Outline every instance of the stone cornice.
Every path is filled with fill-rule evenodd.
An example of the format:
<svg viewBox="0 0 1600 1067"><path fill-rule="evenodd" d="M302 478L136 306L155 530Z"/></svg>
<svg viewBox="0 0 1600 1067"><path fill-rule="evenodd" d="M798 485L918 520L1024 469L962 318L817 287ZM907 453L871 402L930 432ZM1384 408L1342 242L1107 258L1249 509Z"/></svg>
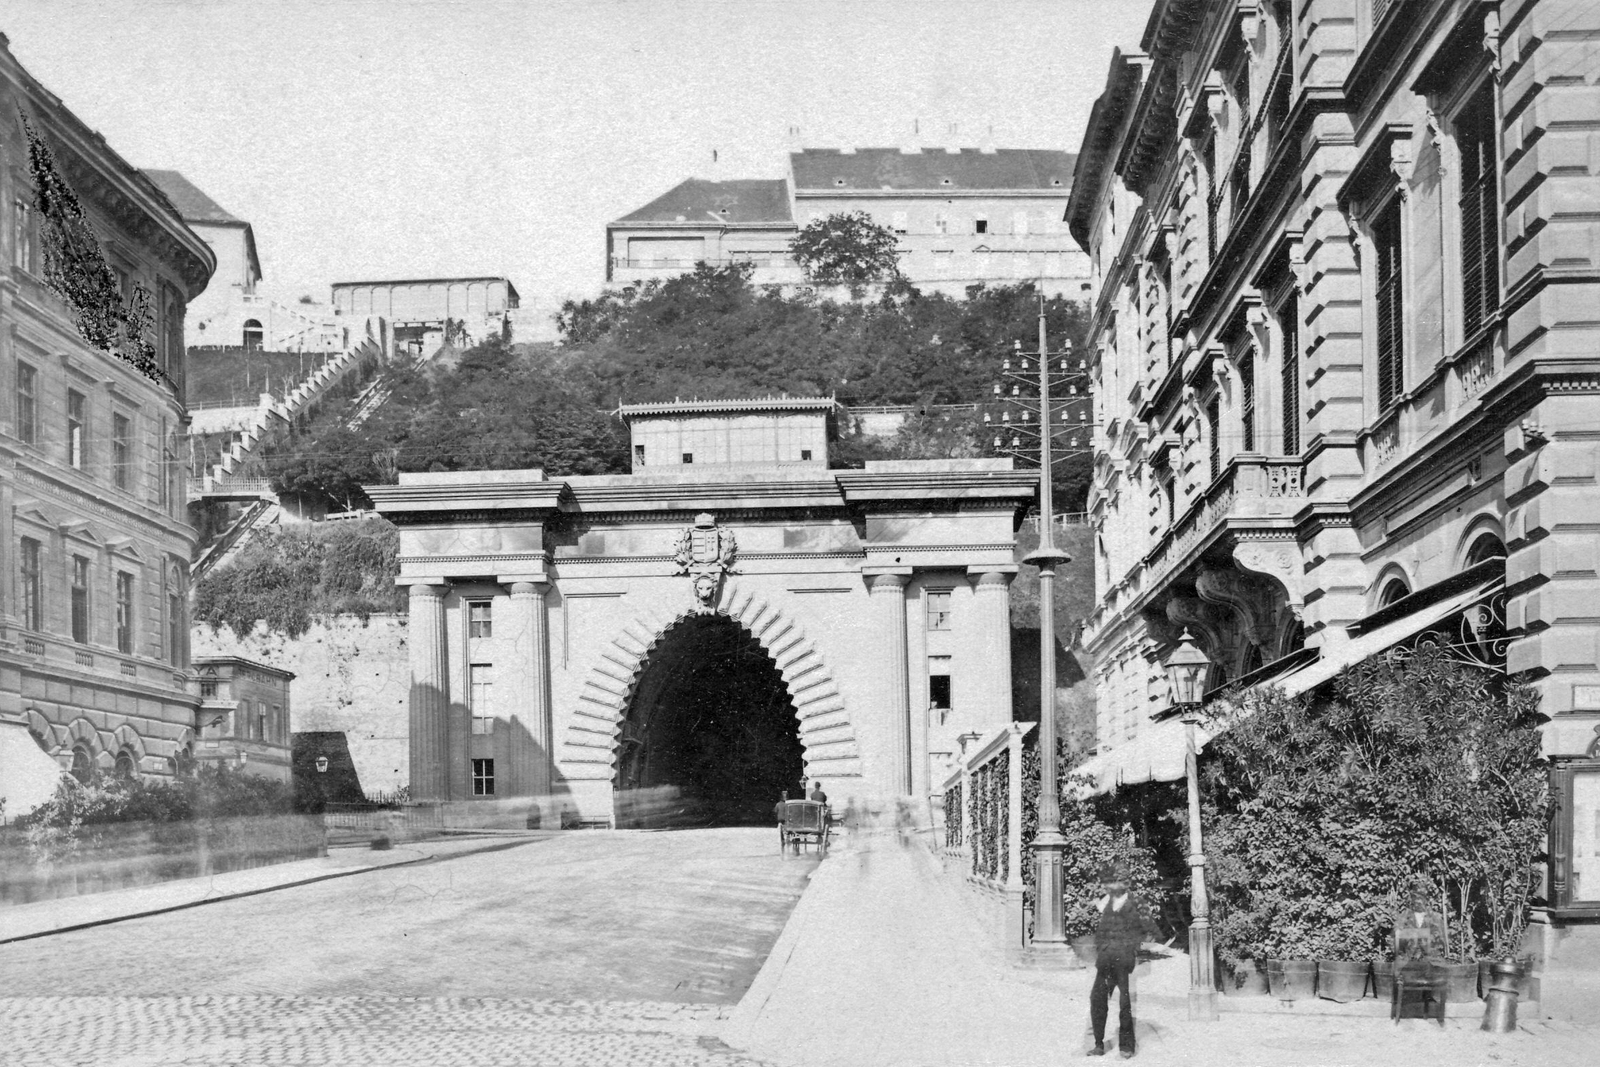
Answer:
<svg viewBox="0 0 1600 1067"><path fill-rule="evenodd" d="M461 481L448 484L375 485L362 487L379 512L392 520L397 515L448 513L464 511L485 512L512 511L530 513L557 511L570 497L566 481L493 481L485 480L480 482Z"/></svg>

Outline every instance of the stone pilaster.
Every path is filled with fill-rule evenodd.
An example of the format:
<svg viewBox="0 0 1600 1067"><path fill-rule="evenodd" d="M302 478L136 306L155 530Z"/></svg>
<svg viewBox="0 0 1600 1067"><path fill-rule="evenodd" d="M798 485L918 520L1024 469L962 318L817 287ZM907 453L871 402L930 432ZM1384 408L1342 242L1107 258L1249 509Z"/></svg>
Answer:
<svg viewBox="0 0 1600 1067"><path fill-rule="evenodd" d="M972 572L977 580L973 599L974 626L966 631L975 637L976 644L960 651L963 657L977 669L963 671L964 676L975 679L972 687L977 691L957 694L959 703L973 708L976 714L969 727L986 734L1007 724L1013 717L1010 616L1008 586L1015 574L1001 570L992 569Z"/></svg>
<svg viewBox="0 0 1600 1067"><path fill-rule="evenodd" d="M887 740L885 772L879 782L894 795L908 795L911 791L911 772L906 615L906 590L908 574L880 573L870 576L870 596L879 634L883 642L880 690Z"/></svg>
<svg viewBox="0 0 1600 1067"><path fill-rule="evenodd" d="M413 799L441 800L450 798L450 770L449 695L444 605L447 586L419 584L410 586L410 611L408 625L408 642L411 671L411 685L409 705L410 748L410 788Z"/></svg>
<svg viewBox="0 0 1600 1067"><path fill-rule="evenodd" d="M548 626L544 582L528 581L510 582L512 659L508 667L512 713L514 717L513 736L521 740L522 750L517 753L515 779L519 791L535 796L546 796L550 793L552 770L552 736Z"/></svg>

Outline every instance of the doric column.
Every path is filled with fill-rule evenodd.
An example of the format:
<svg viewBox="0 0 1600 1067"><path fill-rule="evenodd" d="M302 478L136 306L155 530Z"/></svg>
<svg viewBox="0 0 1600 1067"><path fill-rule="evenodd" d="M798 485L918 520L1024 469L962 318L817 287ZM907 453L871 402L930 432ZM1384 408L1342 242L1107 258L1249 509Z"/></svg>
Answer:
<svg viewBox="0 0 1600 1067"><path fill-rule="evenodd" d="M511 707L527 733L527 751L519 754L518 780L532 796L546 796L550 793L553 763L550 688L550 667L545 584L541 581L526 580L510 582L512 657L509 675Z"/></svg>
<svg viewBox="0 0 1600 1067"><path fill-rule="evenodd" d="M449 740L449 695L444 605L447 586L418 584L410 586L410 611L408 623L408 638L411 672L409 708L410 744L410 789L413 799L449 800L450 745Z"/></svg>
<svg viewBox="0 0 1600 1067"><path fill-rule="evenodd" d="M1010 572L994 569L974 572L977 580L973 601L974 625L967 630L974 643L962 652L973 668L969 675L974 681L973 692L961 693L960 704L972 706L977 715L970 726L986 734L1007 724L1013 720L1011 653L1011 634L1008 587L1014 575Z"/></svg>
<svg viewBox="0 0 1600 1067"><path fill-rule="evenodd" d="M911 790L911 766L905 588L908 582L908 574L880 573L871 576L870 593L879 636L882 640L881 698L886 718L888 745L888 772L882 781L895 796L908 795Z"/></svg>

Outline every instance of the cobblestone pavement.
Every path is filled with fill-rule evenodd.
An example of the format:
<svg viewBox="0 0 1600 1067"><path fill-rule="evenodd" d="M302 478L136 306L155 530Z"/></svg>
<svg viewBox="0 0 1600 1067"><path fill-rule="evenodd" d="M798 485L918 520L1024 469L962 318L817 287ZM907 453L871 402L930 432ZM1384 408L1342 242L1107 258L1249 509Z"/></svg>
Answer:
<svg viewBox="0 0 1600 1067"><path fill-rule="evenodd" d="M0 1064L4 1067L157 1067L295 1064L388 1067L515 1065L519 1067L748 1067L762 1062L729 1048L711 1035L760 969L817 861L780 855L767 828L661 833L577 832L501 851L373 872L0 946Z"/></svg>
<svg viewBox="0 0 1600 1067"><path fill-rule="evenodd" d="M50 995L447 996L736 1003L759 969L816 864L814 859L780 856L770 829L732 828L664 833L585 831L499 851L373 872L0 946L0 991Z"/></svg>
<svg viewBox="0 0 1600 1067"><path fill-rule="evenodd" d="M705 1033L727 1009L718 1006L671 1003L475 998L187 996L183 997L33 997L0 999L6 1032L0 1060L9 1067L249 1067L281 1064L356 1067L753 1067L760 1062L733 1051Z"/></svg>

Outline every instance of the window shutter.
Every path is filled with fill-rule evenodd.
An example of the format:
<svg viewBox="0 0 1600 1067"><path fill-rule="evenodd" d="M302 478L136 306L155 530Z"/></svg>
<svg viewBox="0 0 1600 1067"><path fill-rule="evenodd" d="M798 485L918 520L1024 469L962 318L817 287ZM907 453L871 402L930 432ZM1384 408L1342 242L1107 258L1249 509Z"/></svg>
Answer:
<svg viewBox="0 0 1600 1067"><path fill-rule="evenodd" d="M1292 294L1283 306L1281 321L1282 337L1282 405L1283 451L1285 455L1296 456L1300 455L1299 392L1298 311L1296 298Z"/></svg>
<svg viewBox="0 0 1600 1067"><path fill-rule="evenodd" d="M1377 254L1378 362L1379 407L1386 410L1404 390L1403 311L1400 203L1397 197L1379 215L1374 226L1374 238Z"/></svg>
<svg viewBox="0 0 1600 1067"><path fill-rule="evenodd" d="M1206 408L1206 414L1209 443L1209 463L1210 477L1213 482L1220 475L1221 461L1220 420L1220 398L1214 395L1209 401Z"/></svg>
<svg viewBox="0 0 1600 1067"><path fill-rule="evenodd" d="M1496 214L1498 198L1496 136L1492 80L1487 80L1457 118L1458 144L1461 157L1461 199L1463 330L1468 337L1477 332L1499 307L1499 238Z"/></svg>
<svg viewBox="0 0 1600 1067"><path fill-rule="evenodd" d="M1239 371L1241 387L1241 410L1242 450L1248 452L1255 451L1255 418L1256 398L1254 357L1253 352L1246 352L1242 357L1239 364Z"/></svg>

